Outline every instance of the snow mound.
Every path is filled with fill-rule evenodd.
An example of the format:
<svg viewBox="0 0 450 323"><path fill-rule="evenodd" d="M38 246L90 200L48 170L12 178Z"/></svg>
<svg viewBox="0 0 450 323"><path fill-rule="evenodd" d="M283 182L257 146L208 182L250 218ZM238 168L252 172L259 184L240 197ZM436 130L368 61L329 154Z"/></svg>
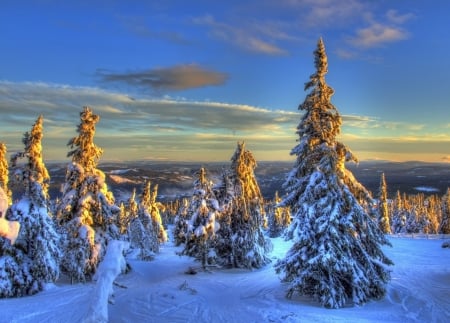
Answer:
<svg viewBox="0 0 450 323"><path fill-rule="evenodd" d="M100 263L94 278L96 282L92 296L87 316L84 318L83 323L95 323L108 322L108 305L109 299L113 294L113 285L114 281L119 274L125 270L126 266L126 262L122 252L128 248L129 244L123 241L113 240L109 242L105 256L102 262Z"/></svg>

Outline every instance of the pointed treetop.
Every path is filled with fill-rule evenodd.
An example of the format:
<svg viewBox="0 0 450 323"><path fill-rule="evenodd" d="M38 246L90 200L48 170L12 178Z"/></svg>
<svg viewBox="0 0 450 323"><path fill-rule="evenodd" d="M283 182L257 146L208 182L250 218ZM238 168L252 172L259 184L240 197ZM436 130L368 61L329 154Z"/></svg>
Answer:
<svg viewBox="0 0 450 323"><path fill-rule="evenodd" d="M86 171L91 172L97 167L98 160L103 153L102 149L94 144L95 126L100 119L98 115L95 115L89 107L85 106L80 114L80 123L77 128L78 136L73 138L69 141L68 146L74 149L67 154L67 157L72 157L72 161L81 165Z"/></svg>
<svg viewBox="0 0 450 323"><path fill-rule="evenodd" d="M317 71L317 75L318 75L323 78L328 71L328 65L327 56L325 50L325 46L322 38L319 38L317 45L317 49L314 51L315 61L315 66Z"/></svg>

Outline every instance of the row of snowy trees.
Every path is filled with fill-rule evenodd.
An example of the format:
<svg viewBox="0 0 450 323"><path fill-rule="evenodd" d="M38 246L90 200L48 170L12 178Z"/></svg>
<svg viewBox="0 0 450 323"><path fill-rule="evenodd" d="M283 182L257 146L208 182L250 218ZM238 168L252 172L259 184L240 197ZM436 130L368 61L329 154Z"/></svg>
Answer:
<svg viewBox="0 0 450 323"><path fill-rule="evenodd" d="M320 38L315 54L316 71L305 85L305 90L311 90L299 109L305 111L297 128L300 143L290 152L298 158L284 185L287 194L272 210L270 235L278 235L283 224L290 221L291 211L293 219L285 234L286 238L294 241L286 256L275 264L275 269L289 285L287 296L291 297L295 293L312 296L327 308L339 308L349 303L358 304L383 297L386 292L386 285L390 278L388 266L393 264L384 254L381 247L390 244L380 228L382 222L376 210L375 200L344 166L346 161L356 161L355 157L347 147L335 138L340 133L341 117L330 101L333 91L325 82L325 75L328 70L324 44ZM178 243L185 243L182 253L196 257L205 266L210 260L235 267L259 267L268 262L266 254L269 247L261 229L264 221L262 199L253 171L256 163L251 153L244 150L244 144L239 144L231 160L231 168L224 172L219 184L213 188L205 178L205 170L200 170L191 201L181 208L175 225L175 238Z"/></svg>
<svg viewBox="0 0 450 323"><path fill-rule="evenodd" d="M259 268L269 262L268 253L271 249L271 244L263 232L263 224L265 216L264 203L254 172L256 162L251 152L245 149L245 143L238 143L235 153L231 159L230 169L224 169L218 184L214 185L207 177L206 170L201 168L194 183L194 190L191 200L182 205L175 221L174 235L176 244L185 244L181 254L192 256L201 261L204 268L210 265L217 265L229 267Z"/></svg>
<svg viewBox="0 0 450 323"><path fill-rule="evenodd" d="M44 288L45 284L56 280L62 271L73 281L84 282L91 279L104 255L108 242L114 239L127 239L139 258L146 260L152 259L159 250L159 245L168 239L160 215L163 205L157 201L157 184L152 189L150 181L146 181L138 201L134 190L126 204L116 205L113 194L106 185L104 173L96 167L103 151L94 143L95 127L100 118L85 106L80 114L80 123L77 128L78 135L70 140L68 156L73 160L68 164L61 198L51 202L48 193L50 178L42 157L43 116L38 118L30 133L25 133L23 141L25 147L24 151L12 155L10 167L7 162L5 145L0 145L1 159L0 182L5 193L6 204L10 206L4 217L9 221L18 221L21 225L18 239L14 244L5 237L0 237L1 259L0 274L1 298L33 294ZM263 200L254 173L256 162L251 152L245 149L245 143L239 143L229 169L224 170L221 183L212 188L203 168L199 171L193 196L186 211L186 218L183 236L186 246L182 253L201 259L203 266L215 263L222 266L257 268L269 262L267 254L271 247L262 230L264 219L264 209ZM9 168L14 172L14 183L20 184L19 192L23 192L23 197L12 205L9 187Z"/></svg>
<svg viewBox="0 0 450 323"><path fill-rule="evenodd" d="M432 195L427 197L422 193L411 195L402 194L398 190L393 200L388 200L386 179L384 173L381 174L377 209L379 226L383 233L388 234L392 233L396 234L401 233L450 234L450 187L441 199L438 195Z"/></svg>
<svg viewBox="0 0 450 323"><path fill-rule="evenodd" d="M167 235L161 223L160 209L161 205L156 201L157 193L157 185L152 191L149 181L145 184L139 203L131 199L127 208L115 204L114 196L105 183L105 174L97 168L98 161L102 154L102 150L94 144L95 126L100 118L85 106L80 114L80 123L77 129L78 135L70 140L68 156L72 159L67 168L61 199L50 201L48 191L50 178L42 157L43 117L39 116L32 128L31 132L26 132L23 138L24 150L12 155L10 167L6 158L6 145L0 143L0 189L6 205L10 207L0 215L5 221L16 221L21 225L16 241L0 235L0 297L12 297L33 294L43 289L46 283L54 282L62 272L69 276L71 280L83 282L91 279L99 263L105 255L107 243L114 239L129 240L133 248L140 249L143 258L158 251L159 244L167 240ZM14 186L23 196L12 204L9 184L10 169Z"/></svg>

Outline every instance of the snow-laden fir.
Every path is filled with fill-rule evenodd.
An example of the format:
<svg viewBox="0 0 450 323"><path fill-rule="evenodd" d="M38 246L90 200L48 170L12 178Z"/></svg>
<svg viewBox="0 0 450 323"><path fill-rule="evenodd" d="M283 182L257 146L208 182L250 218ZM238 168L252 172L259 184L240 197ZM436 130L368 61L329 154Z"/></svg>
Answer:
<svg viewBox="0 0 450 323"><path fill-rule="evenodd" d="M290 206L293 211L293 221L287 232L287 237L294 240L294 244L285 257L276 264L276 271L282 274L283 281L289 282L287 296L291 297L295 294L311 296L326 308L338 308L351 304L362 304L372 299L381 299L386 292L386 285L390 277L390 272L387 266L393 263L382 253L381 246L389 243L379 228L373 210L373 201L370 195L345 167L345 161L357 161L349 149L335 138L340 133L341 117L330 100L334 90L325 83L325 74L329 71L323 40L319 39L317 47L314 53L316 72L310 76L310 81L305 84L305 89L310 91L298 109L304 111L297 129L299 144L290 153L296 156L296 162L285 183L287 194L279 206Z"/></svg>

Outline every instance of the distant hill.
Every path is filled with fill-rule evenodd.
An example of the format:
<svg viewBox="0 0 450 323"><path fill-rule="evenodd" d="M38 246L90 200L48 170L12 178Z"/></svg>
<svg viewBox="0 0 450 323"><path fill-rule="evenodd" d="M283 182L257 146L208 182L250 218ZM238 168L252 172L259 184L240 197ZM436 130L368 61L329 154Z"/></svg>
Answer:
<svg viewBox="0 0 450 323"><path fill-rule="evenodd" d="M147 162L138 161L123 163L103 163L98 166L107 176L107 183L114 193L117 200L126 200L135 186L138 194L145 179L150 179L153 184L159 184L159 199L170 200L183 196L189 196L192 189L194 174L201 167L205 167L209 172L208 176L216 183L223 168L228 167L229 163L203 163L159 162ZM419 193L443 195L450 185L450 165L442 163L404 162L403 163L383 161L363 161L357 165L348 163L347 167L364 186L373 193L377 194L381 173L385 173L389 197L393 197L397 189L410 195ZM284 183L287 174L292 168L294 162L259 162L256 171L256 176L264 198L272 199L276 190L283 194L282 184ZM46 163L51 176L50 193L53 199L61 195L61 185L64 181L67 163Z"/></svg>

